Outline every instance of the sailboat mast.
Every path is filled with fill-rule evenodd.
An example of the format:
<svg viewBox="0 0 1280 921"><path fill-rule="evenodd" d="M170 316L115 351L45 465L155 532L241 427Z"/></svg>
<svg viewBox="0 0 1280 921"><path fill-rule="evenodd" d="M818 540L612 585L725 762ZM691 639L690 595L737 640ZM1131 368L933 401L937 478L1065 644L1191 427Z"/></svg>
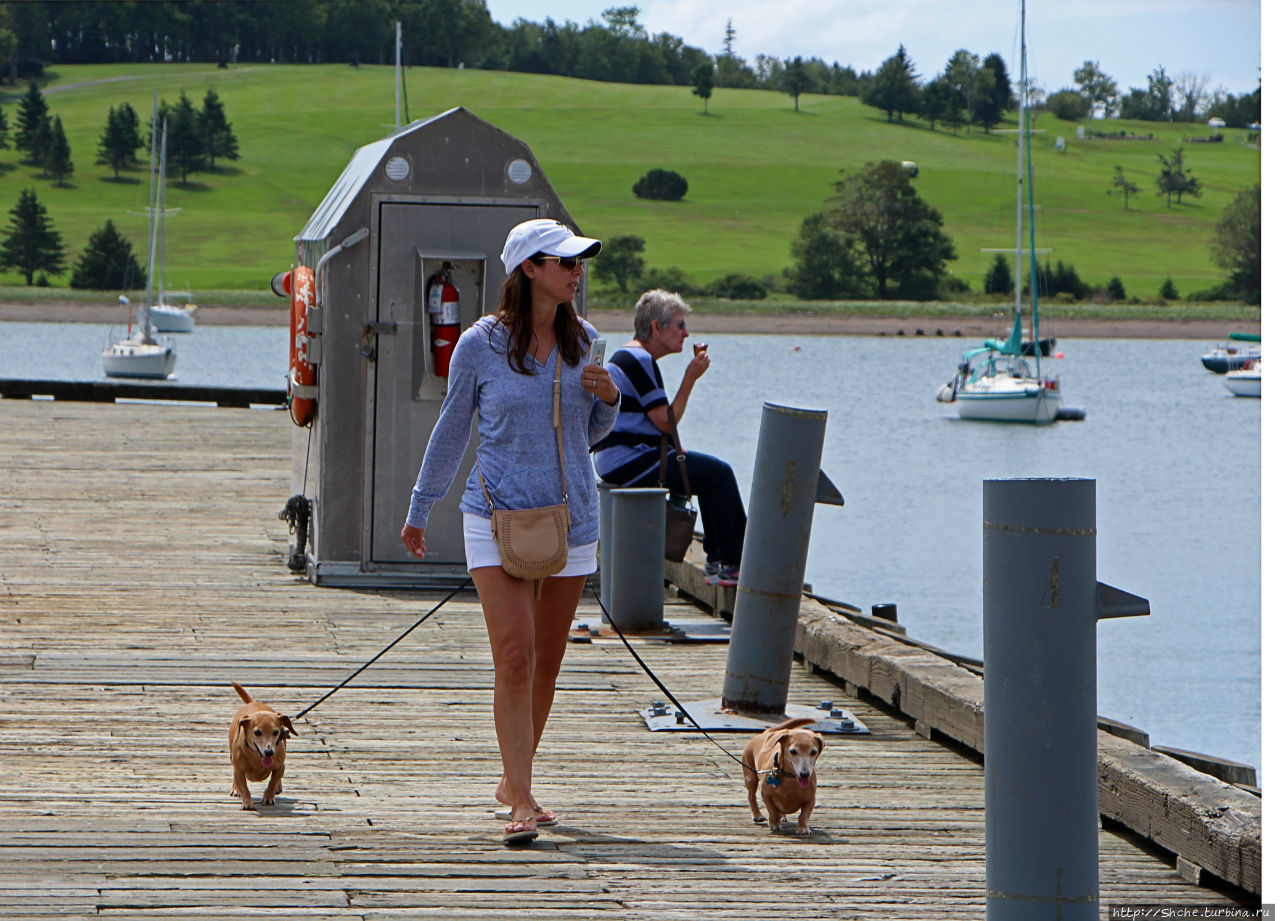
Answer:
<svg viewBox="0 0 1280 921"><path fill-rule="evenodd" d="M1022 266L1023 244L1023 215L1026 199L1024 193L1024 140L1027 116L1027 85L1025 39L1025 0L1021 0L1021 10L1020 39L1021 43L1019 116L1017 140L1017 188L1015 265L1015 324L1020 334L1020 325L1023 275ZM1020 341L1016 344L1021 347Z"/></svg>
<svg viewBox="0 0 1280 921"><path fill-rule="evenodd" d="M153 93L153 115L151 123L150 180L148 212L148 229L149 251L145 301L144 303L141 334L144 341L150 341L150 321L149 317L152 300L153 283L155 267L156 215L156 150L157 140L156 135L158 116L158 93Z"/></svg>
<svg viewBox="0 0 1280 921"><path fill-rule="evenodd" d="M1041 379L1041 353L1038 323L1038 287L1034 211L1034 184L1030 153L1029 123L1026 117L1030 102L1027 75L1027 61L1025 33L1025 0L1021 1L1020 45L1022 93L1020 121L1023 155L1020 159L1020 181L1021 186L1021 164L1025 161L1026 179L1026 201L1029 230L1029 248L1030 264L1029 284L1031 295L1031 336L1035 357L1036 379Z"/></svg>

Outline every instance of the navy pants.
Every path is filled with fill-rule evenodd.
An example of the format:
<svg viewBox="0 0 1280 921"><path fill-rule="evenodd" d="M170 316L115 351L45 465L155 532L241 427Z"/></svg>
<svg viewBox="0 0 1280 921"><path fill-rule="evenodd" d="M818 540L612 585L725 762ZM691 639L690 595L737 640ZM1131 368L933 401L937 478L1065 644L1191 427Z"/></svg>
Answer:
<svg viewBox="0 0 1280 921"><path fill-rule="evenodd" d="M746 516L735 474L729 464L714 456L687 450L686 463L692 492L697 499L707 559L735 567L740 564L745 532ZM672 495L684 495L684 486L674 450L669 450L667 467L667 486ZM632 487L654 487L658 485L658 470L655 466L653 471L626 485ZM657 448L652 455L657 458Z"/></svg>

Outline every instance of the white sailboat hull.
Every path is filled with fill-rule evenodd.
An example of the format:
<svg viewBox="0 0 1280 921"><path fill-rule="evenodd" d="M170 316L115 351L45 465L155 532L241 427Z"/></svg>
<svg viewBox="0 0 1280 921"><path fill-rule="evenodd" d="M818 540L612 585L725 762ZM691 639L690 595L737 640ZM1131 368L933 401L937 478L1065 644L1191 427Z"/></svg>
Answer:
<svg viewBox="0 0 1280 921"><path fill-rule="evenodd" d="M1042 425L1055 422L1062 404L1061 391L1045 382L1033 379L1006 377L995 377L967 383L964 389L954 395L959 417L963 419L1005 422L1019 422Z"/></svg>
<svg viewBox="0 0 1280 921"><path fill-rule="evenodd" d="M195 308L191 306L182 307L161 303L150 308L150 319L153 327L157 332L174 333L184 333L193 332L195 325L193 313Z"/></svg>
<svg viewBox="0 0 1280 921"><path fill-rule="evenodd" d="M1259 360L1247 368L1226 372L1224 384L1235 396L1261 398L1261 361Z"/></svg>
<svg viewBox="0 0 1280 921"><path fill-rule="evenodd" d="M164 343L149 343L136 337L115 343L102 351L103 371L108 377L126 377L166 379L174 372L177 356L172 345Z"/></svg>

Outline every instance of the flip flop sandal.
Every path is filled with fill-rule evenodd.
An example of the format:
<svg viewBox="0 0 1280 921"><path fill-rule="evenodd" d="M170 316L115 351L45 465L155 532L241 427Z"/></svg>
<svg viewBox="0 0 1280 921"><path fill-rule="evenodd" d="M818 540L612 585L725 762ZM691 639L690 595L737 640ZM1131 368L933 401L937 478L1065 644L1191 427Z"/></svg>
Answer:
<svg viewBox="0 0 1280 921"><path fill-rule="evenodd" d="M558 824L558 817L546 810L539 810L536 817L538 827L549 827ZM508 808L502 808L494 810L494 818L501 821L509 822L513 821L511 815L511 810Z"/></svg>
<svg viewBox="0 0 1280 921"><path fill-rule="evenodd" d="M538 833L535 820L531 819L523 823L512 822L511 825L519 825L518 828L508 831L504 830L503 841L505 845L519 844L530 842L538 837Z"/></svg>

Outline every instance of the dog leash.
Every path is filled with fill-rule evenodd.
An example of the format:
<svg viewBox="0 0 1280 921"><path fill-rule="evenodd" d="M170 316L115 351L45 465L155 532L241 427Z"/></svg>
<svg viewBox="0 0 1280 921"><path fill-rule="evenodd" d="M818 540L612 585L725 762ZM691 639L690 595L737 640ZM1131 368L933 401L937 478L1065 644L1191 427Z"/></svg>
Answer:
<svg viewBox="0 0 1280 921"><path fill-rule="evenodd" d="M704 729L666 686L653 670L644 662L613 619L603 602L597 589L593 586L592 592L606 619L628 651L661 692L698 731L718 748L745 769L758 774L766 774L771 772L758 770L749 767L739 758L722 745Z"/></svg>
<svg viewBox="0 0 1280 921"><path fill-rule="evenodd" d="M469 577L455 588L416 622L389 644L339 684L296 715L291 719L298 720L346 685L417 628L460 592L473 583Z"/></svg>

